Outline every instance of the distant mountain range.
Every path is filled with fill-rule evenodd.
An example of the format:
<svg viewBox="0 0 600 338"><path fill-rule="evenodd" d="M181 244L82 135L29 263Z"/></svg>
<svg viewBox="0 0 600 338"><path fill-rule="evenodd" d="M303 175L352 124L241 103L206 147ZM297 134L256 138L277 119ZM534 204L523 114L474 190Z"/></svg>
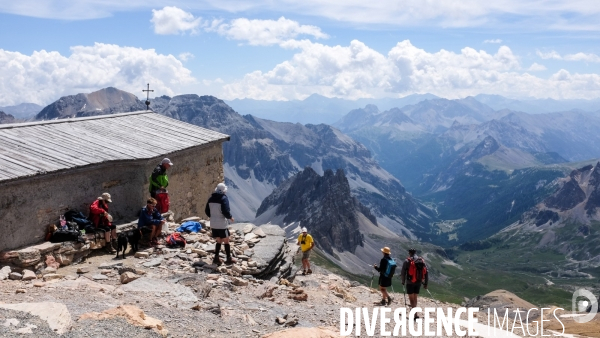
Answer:
<svg viewBox="0 0 600 338"><path fill-rule="evenodd" d="M250 114L256 117L282 122L288 122L311 123L315 124L322 123L332 124L336 122L351 110L360 108L370 104L377 106L382 112L396 108L402 108L407 105L414 105L425 100L431 100L440 98L432 94L415 94L400 98L363 99L353 100L334 98L329 98L316 94L314 94L303 100L279 101L273 101L246 99L238 99L226 101L233 109L244 115ZM481 94L474 97L467 97L462 101L475 101L485 105L495 111L507 109L514 111L535 114L578 110L588 112L600 112L600 99L590 100L564 100L542 99L528 99L518 100L506 98L498 95L491 95Z"/></svg>
<svg viewBox="0 0 600 338"><path fill-rule="evenodd" d="M39 105L32 103L22 103L18 105L10 106L0 107L0 111L2 111L13 116L18 119L23 120L31 119L32 118L41 111L43 107Z"/></svg>
<svg viewBox="0 0 600 338"><path fill-rule="evenodd" d="M421 237L434 243L446 245L484 238L493 234L520 218L521 214L550 194L552 181L564 175L568 167L565 163L600 157L600 114L576 111L542 114L529 114L505 109L497 111L471 97L459 100L434 99L403 107L382 111L372 104L351 111L334 125L370 149L382 167L401 180L408 190L418 197L434 204L440 218L454 221L452 226L444 222L435 225L430 235Z"/></svg>

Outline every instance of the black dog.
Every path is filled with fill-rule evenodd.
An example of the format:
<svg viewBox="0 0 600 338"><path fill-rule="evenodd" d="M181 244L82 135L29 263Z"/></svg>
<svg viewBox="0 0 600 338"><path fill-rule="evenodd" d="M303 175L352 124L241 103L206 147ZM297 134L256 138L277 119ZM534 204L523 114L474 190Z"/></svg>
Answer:
<svg viewBox="0 0 600 338"><path fill-rule="evenodd" d="M117 242L117 253L116 258L120 257L119 256L119 252L122 250L123 251L122 256L123 259L125 259L125 252L127 248L128 241L128 237L126 233L122 232L118 235Z"/></svg>
<svg viewBox="0 0 600 338"><path fill-rule="evenodd" d="M141 232L138 228L127 232L127 237L128 241L131 246L130 254L135 254L138 250L138 243L141 238Z"/></svg>

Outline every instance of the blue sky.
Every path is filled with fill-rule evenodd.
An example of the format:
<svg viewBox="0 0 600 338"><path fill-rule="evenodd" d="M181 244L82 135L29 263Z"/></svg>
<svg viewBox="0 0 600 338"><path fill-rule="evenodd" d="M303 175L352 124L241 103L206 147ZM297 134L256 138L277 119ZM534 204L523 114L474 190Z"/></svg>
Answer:
<svg viewBox="0 0 600 338"><path fill-rule="evenodd" d="M302 99L313 93L351 99L363 97L396 97L428 92L444 97L455 98L482 93L503 95L508 97L592 98L600 98L600 7L593 1L525 1L501 0L491 3L471 0L383 1L371 3L353 0L317 1L156 1L92 1L84 0L0 1L0 106L29 102L47 104L61 96L113 86L139 95L145 83L150 82L156 93L170 95L186 93L209 94L225 99L248 98L275 100Z"/></svg>

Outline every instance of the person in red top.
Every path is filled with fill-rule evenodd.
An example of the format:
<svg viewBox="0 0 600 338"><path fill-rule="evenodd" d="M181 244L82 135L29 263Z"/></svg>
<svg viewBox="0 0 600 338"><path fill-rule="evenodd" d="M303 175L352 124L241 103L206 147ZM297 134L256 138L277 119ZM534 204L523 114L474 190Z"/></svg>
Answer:
<svg viewBox="0 0 600 338"><path fill-rule="evenodd" d="M99 227L105 229L105 242L106 240L105 250L109 253L116 253L116 241L117 235L116 230L116 226L112 225L112 216L108 213L109 207L109 203L112 203L111 195L108 193L104 193L99 197L90 206L89 215L88 217L97 229ZM110 241L112 236L112 242Z"/></svg>

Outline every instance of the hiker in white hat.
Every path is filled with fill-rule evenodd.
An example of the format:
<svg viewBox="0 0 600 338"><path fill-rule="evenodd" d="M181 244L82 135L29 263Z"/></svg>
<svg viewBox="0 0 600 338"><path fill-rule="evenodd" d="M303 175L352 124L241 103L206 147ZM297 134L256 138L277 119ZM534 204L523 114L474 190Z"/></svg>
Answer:
<svg viewBox="0 0 600 338"><path fill-rule="evenodd" d="M150 177L149 182L150 182L149 186L149 190L151 197L156 198L157 190L161 191L166 189L169 183L168 178L166 172L173 164L169 158L164 158L161 162L153 171Z"/></svg>
<svg viewBox="0 0 600 338"><path fill-rule="evenodd" d="M297 245L299 245L302 252L302 266L303 270L302 275L311 274L312 272L309 261L310 253L313 248L315 244L313 239L311 235L307 231L306 226L301 228L302 233L298 237Z"/></svg>
<svg viewBox="0 0 600 338"><path fill-rule="evenodd" d="M223 183L219 183L215 189L215 191L208 200L205 209L205 213L210 219L210 224L212 236L216 240L213 264L220 265L224 262L219 258L219 253L222 245L224 247L227 258L225 264L230 265L238 261L231 254L231 249L229 239L230 235L229 233L227 220L233 223L234 219L231 213L228 197L226 196L227 186Z"/></svg>
<svg viewBox="0 0 600 338"><path fill-rule="evenodd" d="M96 228L104 230L106 244L104 249L109 253L115 253L117 235L116 228L112 223L112 216L108 213L109 209L109 203L112 203L112 199L109 193L105 192L90 205L88 218L89 218Z"/></svg>

